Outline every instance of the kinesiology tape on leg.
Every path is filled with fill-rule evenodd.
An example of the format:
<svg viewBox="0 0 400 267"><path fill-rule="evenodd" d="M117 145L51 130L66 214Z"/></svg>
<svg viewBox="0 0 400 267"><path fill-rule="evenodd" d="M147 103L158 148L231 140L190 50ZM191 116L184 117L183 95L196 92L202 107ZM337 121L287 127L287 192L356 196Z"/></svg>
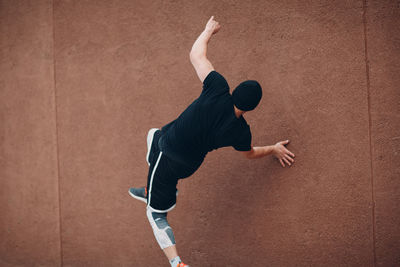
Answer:
<svg viewBox="0 0 400 267"><path fill-rule="evenodd" d="M161 248L162 249L163 249L170 246L175 245L175 240L172 229L171 228L167 220L167 213L159 213L153 212L149 209L148 208L146 213L156 239Z"/></svg>

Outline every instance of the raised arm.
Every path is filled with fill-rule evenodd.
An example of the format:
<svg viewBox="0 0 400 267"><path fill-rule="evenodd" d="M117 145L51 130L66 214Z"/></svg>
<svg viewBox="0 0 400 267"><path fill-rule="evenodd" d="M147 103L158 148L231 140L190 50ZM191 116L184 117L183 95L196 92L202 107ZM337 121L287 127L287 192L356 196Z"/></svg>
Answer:
<svg viewBox="0 0 400 267"><path fill-rule="evenodd" d="M283 168L284 166L285 168L285 163L289 165L289 166L294 163L294 159L295 155L285 147L289 142L289 140L285 140L287 141L282 141L275 144L276 145L257 147L251 147L251 150L247 151L242 151L243 155L248 158L250 159L254 159L264 157L268 155L272 155L276 157L280 162Z"/></svg>
<svg viewBox="0 0 400 267"><path fill-rule="evenodd" d="M206 56L207 50L207 46L211 36L219 31L220 27L219 23L214 20L214 16L212 16L207 23L205 28L203 32L199 36L194 43L190 52L190 60L201 82L203 82L207 76L214 68L211 63Z"/></svg>

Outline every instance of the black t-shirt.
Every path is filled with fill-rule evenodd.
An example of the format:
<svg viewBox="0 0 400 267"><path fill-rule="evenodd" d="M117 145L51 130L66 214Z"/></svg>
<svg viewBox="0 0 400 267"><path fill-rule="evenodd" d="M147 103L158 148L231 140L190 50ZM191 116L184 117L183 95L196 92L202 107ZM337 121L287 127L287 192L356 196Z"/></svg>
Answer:
<svg viewBox="0 0 400 267"><path fill-rule="evenodd" d="M223 76L219 73L215 71L211 71L204 80L201 95L188 106L181 114L178 118L172 121L161 128L163 134L159 141L160 150L169 157L189 166L199 166L203 161L207 153L213 150L221 147L232 146L239 151L247 151L251 149L251 134L250 127L242 116L237 118L234 111L234 106L232 97L229 91L229 85Z"/></svg>

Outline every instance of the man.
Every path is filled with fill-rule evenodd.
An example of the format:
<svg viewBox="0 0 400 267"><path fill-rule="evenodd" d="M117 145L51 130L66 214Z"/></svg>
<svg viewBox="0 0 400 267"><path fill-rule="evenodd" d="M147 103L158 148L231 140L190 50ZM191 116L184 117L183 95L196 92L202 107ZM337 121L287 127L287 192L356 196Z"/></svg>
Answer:
<svg viewBox="0 0 400 267"><path fill-rule="evenodd" d="M193 45L190 54L190 59L203 86L202 93L178 118L159 129L155 128L150 129L147 136L147 160L149 167L147 186L140 188L130 188L129 193L133 197L147 203L147 216L153 230L156 240L167 257L172 267L189 266L182 263L177 253L173 232L167 221L167 213L175 207L177 191L176 187L179 179L190 177L199 168L208 152L221 147L232 146L247 158L252 159L273 155L278 158L282 166L291 165L294 161L294 154L287 150L285 146L289 140L279 142L273 146L252 147L251 142L251 136L250 127L242 116L245 112L253 110L261 100L262 90L258 82L253 80L244 81L230 94L228 84L222 75L215 71L212 65L206 56L208 42L212 35L219 31L220 25L212 16L207 23L205 28Z"/></svg>

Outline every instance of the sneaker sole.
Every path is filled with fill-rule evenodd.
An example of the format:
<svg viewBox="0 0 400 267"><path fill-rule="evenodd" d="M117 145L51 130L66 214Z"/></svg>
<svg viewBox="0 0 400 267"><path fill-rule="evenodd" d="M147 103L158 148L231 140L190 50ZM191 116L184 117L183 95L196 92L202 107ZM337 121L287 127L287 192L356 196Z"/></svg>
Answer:
<svg viewBox="0 0 400 267"><path fill-rule="evenodd" d="M145 198L140 197L136 196L133 194L128 190L128 191L130 195L131 196L136 199L141 201L147 204L147 199Z"/></svg>
<svg viewBox="0 0 400 267"><path fill-rule="evenodd" d="M149 157L150 152L151 148L151 145L154 137L154 133L158 130L160 129L156 128L151 128L148 133L147 136L147 149L148 149L147 151L146 160L149 166L150 166Z"/></svg>

